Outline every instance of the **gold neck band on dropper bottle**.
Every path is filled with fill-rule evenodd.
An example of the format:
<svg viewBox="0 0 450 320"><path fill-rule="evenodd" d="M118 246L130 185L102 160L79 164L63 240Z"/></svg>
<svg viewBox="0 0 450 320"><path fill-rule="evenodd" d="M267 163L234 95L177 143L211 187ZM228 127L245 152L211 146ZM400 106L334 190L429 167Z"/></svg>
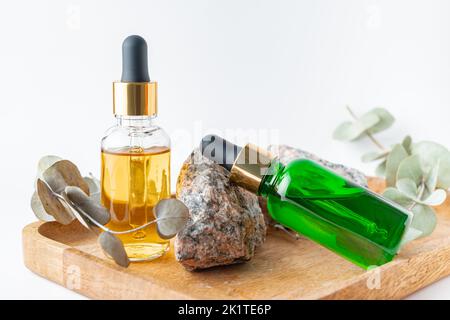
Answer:
<svg viewBox="0 0 450 320"><path fill-rule="evenodd" d="M115 115L144 116L153 116L157 115L157 82L113 82L113 110Z"/></svg>
<svg viewBox="0 0 450 320"><path fill-rule="evenodd" d="M262 177L266 174L269 167L274 157L266 150L252 144L246 144L241 150L237 156L230 172L230 180L242 187L256 194L262 181Z"/></svg>

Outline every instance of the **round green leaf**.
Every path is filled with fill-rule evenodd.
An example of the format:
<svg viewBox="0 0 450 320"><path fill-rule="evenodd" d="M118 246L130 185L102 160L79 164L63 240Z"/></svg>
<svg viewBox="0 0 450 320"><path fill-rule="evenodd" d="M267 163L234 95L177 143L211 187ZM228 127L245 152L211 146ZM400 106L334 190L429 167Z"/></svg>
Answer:
<svg viewBox="0 0 450 320"><path fill-rule="evenodd" d="M412 155L402 160L398 167L397 176L397 180L407 178L413 180L417 185L421 182L424 175L421 165L420 158L418 155Z"/></svg>
<svg viewBox="0 0 450 320"><path fill-rule="evenodd" d="M412 151L412 139L409 135L405 137L402 142L402 145L407 153L410 155Z"/></svg>
<svg viewBox="0 0 450 320"><path fill-rule="evenodd" d="M383 196L402 206L403 207L408 207L413 204L413 200L412 200L401 192L395 188L391 187L387 187L383 193Z"/></svg>
<svg viewBox="0 0 450 320"><path fill-rule="evenodd" d="M391 127L395 120L395 119L390 112L383 108L378 107L373 109L366 114L367 115L375 115L378 117L379 121L368 129L370 133L375 133L380 132Z"/></svg>
<svg viewBox="0 0 450 320"><path fill-rule="evenodd" d="M439 163L436 164L436 165L432 167L430 171L429 171L425 180L425 185L427 188L429 193L431 193L436 189L438 176L439 172Z"/></svg>
<svg viewBox="0 0 450 320"><path fill-rule="evenodd" d="M368 112L360 117L354 124L356 125L364 131L373 129L375 126L379 124L381 120L379 116L374 112Z"/></svg>
<svg viewBox="0 0 450 320"><path fill-rule="evenodd" d="M401 241L400 247L401 247L407 243L418 238L422 235L422 231L416 229L410 226L409 226L405 232L403 237Z"/></svg>
<svg viewBox="0 0 450 320"><path fill-rule="evenodd" d="M413 144L412 150L412 154L416 154L420 156L421 163L425 170L429 170L439 162L439 167L437 183L438 188L446 189L450 188L450 153L447 148L437 143L428 141L424 141L417 143Z"/></svg>
<svg viewBox="0 0 450 320"><path fill-rule="evenodd" d="M411 199L414 200L418 197L417 196L418 191L416 183L412 180L408 178L402 178L404 179L397 180L396 185L397 189L406 196Z"/></svg>
<svg viewBox="0 0 450 320"><path fill-rule="evenodd" d="M353 122L348 121L343 123L336 128L333 134L333 138L338 140L345 141L352 141L357 139L367 130L375 125L380 120L378 116L374 114L365 115L358 119L357 121Z"/></svg>
<svg viewBox="0 0 450 320"><path fill-rule="evenodd" d="M430 206L420 204L416 204L413 208L412 211L414 215L412 220L411 227L412 227L422 232L421 237L427 236L432 233L436 225L437 219L434 211Z"/></svg>
<svg viewBox="0 0 450 320"><path fill-rule="evenodd" d="M375 174L380 177L385 177L386 173L386 160L383 160L376 168L375 170Z"/></svg>
<svg viewBox="0 0 450 320"><path fill-rule="evenodd" d="M433 192L424 200L423 199L423 203L432 206L437 206L443 203L445 200L447 196L447 192L442 189L438 189Z"/></svg>
<svg viewBox="0 0 450 320"><path fill-rule="evenodd" d="M392 150L387 157L386 162L386 180L387 186L391 187L396 185L395 184L397 179L397 173L399 166L402 161L408 157L408 155L404 148L401 144L398 144L394 146Z"/></svg>

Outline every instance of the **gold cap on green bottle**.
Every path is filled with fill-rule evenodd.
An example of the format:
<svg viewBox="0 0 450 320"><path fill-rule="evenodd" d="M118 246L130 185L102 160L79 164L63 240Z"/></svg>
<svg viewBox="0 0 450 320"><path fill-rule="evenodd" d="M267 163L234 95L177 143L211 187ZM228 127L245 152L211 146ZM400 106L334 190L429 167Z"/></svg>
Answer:
<svg viewBox="0 0 450 320"><path fill-rule="evenodd" d="M237 156L235 161L230 171L231 175L229 180L254 193L257 193L263 176L266 174L273 158L273 156L266 150L252 144L246 144L241 150Z"/></svg>

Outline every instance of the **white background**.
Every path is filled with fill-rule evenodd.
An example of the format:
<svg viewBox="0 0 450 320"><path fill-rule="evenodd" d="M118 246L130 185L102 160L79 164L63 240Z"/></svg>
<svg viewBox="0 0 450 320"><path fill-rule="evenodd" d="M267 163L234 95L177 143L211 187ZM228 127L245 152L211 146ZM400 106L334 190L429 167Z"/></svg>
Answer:
<svg viewBox="0 0 450 320"><path fill-rule="evenodd" d="M398 118L393 128L378 137L389 146L410 132L415 140L431 139L450 147L450 2L446 0L382 0L212 1L62 1L15 1L0 3L0 87L1 213L2 217L0 279L0 298L75 298L79 296L34 275L23 267L21 252L21 228L35 219L29 207L37 161L44 154L56 154L75 162L83 173L91 172L99 176L99 143L103 133L113 123L111 82L121 77L121 42L128 34L140 34L149 41L151 77L159 82L160 123L173 137L173 183L184 159L203 134L214 130L239 135L235 142L243 143L249 140L264 145L269 142L281 142L306 149L331 160L351 165L371 174L374 166L360 163L360 154L373 148L366 139L354 145L331 140L333 128L348 117L344 107L350 104L358 114L376 106L385 106ZM446 279L416 294L413 298L450 298L450 280ZM263 134L259 140L251 136L255 132Z"/></svg>

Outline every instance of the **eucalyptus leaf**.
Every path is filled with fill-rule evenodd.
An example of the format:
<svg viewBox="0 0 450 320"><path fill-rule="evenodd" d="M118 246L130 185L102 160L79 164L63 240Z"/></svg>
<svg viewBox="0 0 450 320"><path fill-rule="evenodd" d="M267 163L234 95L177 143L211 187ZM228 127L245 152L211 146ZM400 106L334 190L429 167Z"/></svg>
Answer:
<svg viewBox="0 0 450 320"><path fill-rule="evenodd" d="M433 164L440 158L449 153L448 149L440 144L434 142L428 141L422 141L417 143L413 144L412 149L412 153L420 155L425 165Z"/></svg>
<svg viewBox="0 0 450 320"><path fill-rule="evenodd" d="M422 182L423 176L425 175L422 169L419 155L411 155L406 158L402 161L398 167L397 176L397 180L407 178L413 180L417 185Z"/></svg>
<svg viewBox="0 0 450 320"><path fill-rule="evenodd" d="M123 267L129 267L130 261L128 257L122 242L121 240L114 235L108 232L102 232L99 237L98 240L99 243L104 252L110 257L119 265Z"/></svg>
<svg viewBox="0 0 450 320"><path fill-rule="evenodd" d="M412 179L406 178L401 179L397 180L396 185L397 189L402 193L409 198L413 200L417 200L418 189L416 184Z"/></svg>
<svg viewBox="0 0 450 320"><path fill-rule="evenodd" d="M387 157L386 162L386 180L387 186L391 187L395 186L395 185L397 178L397 172L399 168L400 163L405 159L409 156L408 155L406 151L402 145L398 144L394 146L392 150Z"/></svg>
<svg viewBox="0 0 450 320"><path fill-rule="evenodd" d="M373 114L366 114L354 122L350 122L348 121L343 123L336 128L333 134L333 138L339 140L346 141L350 141L358 139L365 131L372 127L380 121L380 119L377 115Z"/></svg>
<svg viewBox="0 0 450 320"><path fill-rule="evenodd" d="M409 135L405 137L402 142L402 145L407 153L409 154L407 155L411 155L412 151L412 139Z"/></svg>
<svg viewBox="0 0 450 320"><path fill-rule="evenodd" d="M375 125L379 124L381 120L379 116L374 112L368 112L357 119L357 120L353 123L359 127L365 129L362 131L366 131L371 129L375 127Z"/></svg>
<svg viewBox="0 0 450 320"><path fill-rule="evenodd" d="M403 207L408 207L410 206L415 202L412 200L404 194L397 189L393 187L389 187L384 190L383 195L385 197L402 206Z"/></svg>
<svg viewBox="0 0 450 320"><path fill-rule="evenodd" d="M42 176L44 172L45 171L55 163L63 159L57 156L52 155L48 155L41 158L38 163L37 176L37 178L43 179L43 176Z"/></svg>
<svg viewBox="0 0 450 320"><path fill-rule="evenodd" d="M412 227L409 227L405 232L405 233L401 241L400 247L404 246L405 244L422 236L423 232Z"/></svg>
<svg viewBox="0 0 450 320"><path fill-rule="evenodd" d="M89 189L89 195L92 200L100 204L101 202L101 187L100 180L92 175L92 173L89 173L89 176L83 178L88 185Z"/></svg>
<svg viewBox="0 0 450 320"><path fill-rule="evenodd" d="M76 165L68 160L61 160L56 162L43 172L42 176L45 181L55 193L60 194L63 192L66 186L75 186L79 187L87 194L89 194L89 187L81 175Z"/></svg>
<svg viewBox="0 0 450 320"><path fill-rule="evenodd" d="M40 199L43 207L47 213L55 218L55 220L62 224L66 225L73 221L75 217L71 213L70 209L57 198L53 191L47 183L40 179L37 179L37 192Z"/></svg>
<svg viewBox="0 0 450 320"><path fill-rule="evenodd" d="M92 231L96 230L97 226L90 221L84 214L80 212L78 208L77 208L73 205L65 192L62 192L61 197L63 197L71 211L72 215L79 221L79 223L87 229Z"/></svg>
<svg viewBox="0 0 450 320"><path fill-rule="evenodd" d="M187 222L189 218L189 210L184 203L177 199L163 199L158 202L153 211L157 222L157 231L160 237L164 239L169 239L174 237L179 231L183 229Z"/></svg>
<svg viewBox="0 0 450 320"><path fill-rule="evenodd" d="M89 176L87 176L83 177L84 181L87 183L89 191L89 195L91 196L93 195L101 192L101 184L99 179L95 177L94 177L92 173L89 173Z"/></svg>
<svg viewBox="0 0 450 320"><path fill-rule="evenodd" d="M450 189L450 154L449 154L445 157L444 161L440 162L439 172L438 176L437 187L444 189Z"/></svg>
<svg viewBox="0 0 450 320"><path fill-rule="evenodd" d="M421 231L422 233L420 237L426 236L432 233L436 225L437 219L434 210L430 207L426 205L421 204L417 204L412 208L413 216L411 227Z"/></svg>
<svg viewBox="0 0 450 320"><path fill-rule="evenodd" d="M55 221L54 217L46 212L40 199L37 193L37 191L35 191L32 196L31 201L31 206L32 210L37 218L41 221L47 221L45 222L51 221Z"/></svg>
<svg viewBox="0 0 450 320"><path fill-rule="evenodd" d="M447 194L445 190L441 189L438 189L433 192L424 200L423 201L424 204L432 206L437 206L442 204L445 200L447 196Z"/></svg>
<svg viewBox="0 0 450 320"><path fill-rule="evenodd" d="M381 159L387 157L387 155L390 153L386 152L368 152L362 156L361 160L366 163L369 162Z"/></svg>
<svg viewBox="0 0 450 320"><path fill-rule="evenodd" d="M65 189L65 194L75 208L75 209L80 208L83 212L87 214L97 222L103 225L107 224L111 218L109 211L104 207L88 196L87 196L83 190L78 187L72 186L67 186Z"/></svg>
<svg viewBox="0 0 450 320"><path fill-rule="evenodd" d="M385 177L386 173L386 159L385 159L380 163L379 163L375 170L375 174L379 177Z"/></svg>
<svg viewBox="0 0 450 320"><path fill-rule="evenodd" d="M447 148L437 143L428 141L424 141L417 143L413 144L412 153L420 156L421 162L425 170L429 170L439 162L439 168L437 186L439 188L446 189L450 188L450 153Z"/></svg>
<svg viewBox="0 0 450 320"><path fill-rule="evenodd" d="M426 192L424 193L424 197L427 197L436 189L438 177L439 167L439 163L438 163L431 168L426 176L425 180L425 184Z"/></svg>
<svg viewBox="0 0 450 320"><path fill-rule="evenodd" d="M383 108L378 107L373 109L364 115L366 116L370 116L374 115L378 117L379 121L375 124L369 127L368 130L371 133L375 133L380 132L391 127L395 120L395 119L390 112Z"/></svg>

